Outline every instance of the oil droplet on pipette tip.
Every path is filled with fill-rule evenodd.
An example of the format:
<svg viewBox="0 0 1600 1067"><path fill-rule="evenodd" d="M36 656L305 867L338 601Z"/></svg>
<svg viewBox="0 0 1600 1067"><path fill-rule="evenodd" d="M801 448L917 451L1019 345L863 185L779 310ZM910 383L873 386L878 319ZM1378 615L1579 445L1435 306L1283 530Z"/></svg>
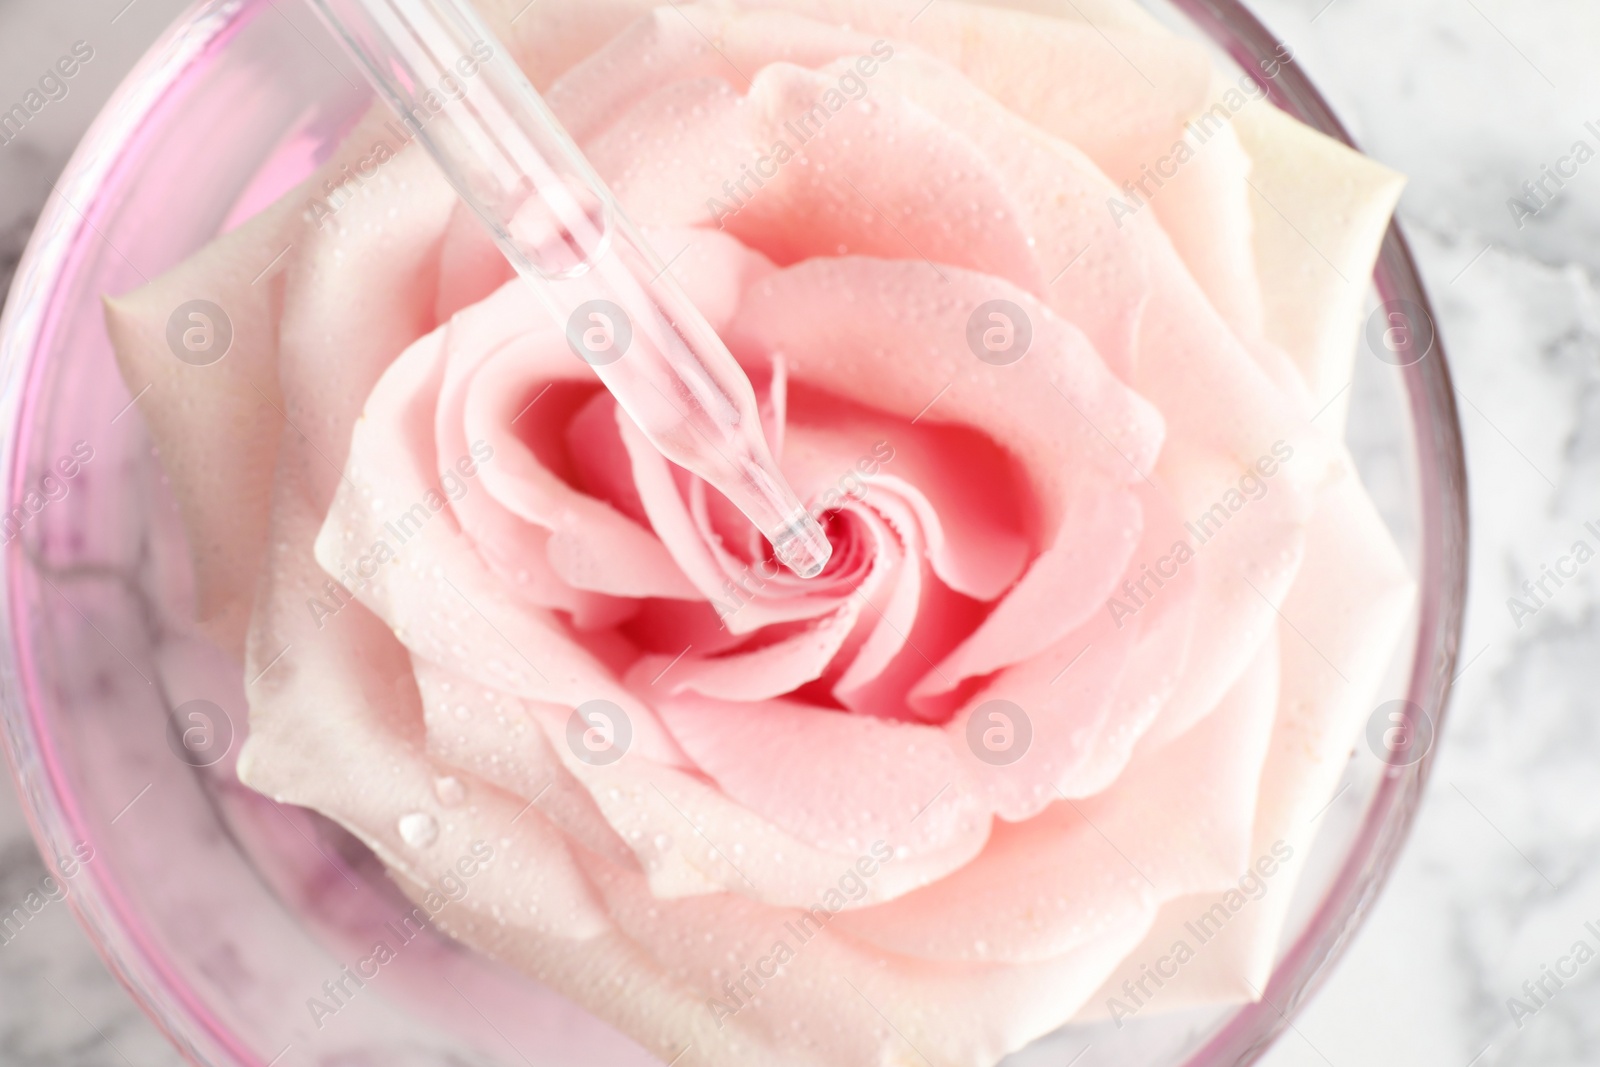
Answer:
<svg viewBox="0 0 1600 1067"><path fill-rule="evenodd" d="M832 555L832 546L821 526L809 513L804 512L769 536L777 558L803 579L815 578L822 573Z"/></svg>

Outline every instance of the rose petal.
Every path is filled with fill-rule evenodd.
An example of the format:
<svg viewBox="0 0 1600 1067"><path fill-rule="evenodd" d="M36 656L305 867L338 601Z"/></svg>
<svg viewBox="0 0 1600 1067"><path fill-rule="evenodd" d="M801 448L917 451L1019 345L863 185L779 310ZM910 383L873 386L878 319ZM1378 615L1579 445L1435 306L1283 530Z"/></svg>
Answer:
<svg viewBox="0 0 1600 1067"><path fill-rule="evenodd" d="M549 329L513 342L454 381L448 379L438 398L440 412L460 412L466 438L489 443L496 461L483 466L481 475L485 488L496 501L523 520L552 531L546 550L551 572L568 587L623 597L694 597L694 589L674 564L655 532L603 500L575 488L560 470L553 470L544 462L546 455L568 465L562 431L574 411L601 389L582 378L579 391L560 391L535 410L523 398L554 382L558 361L578 362L560 335ZM542 455L529 445L541 432L553 438Z"/></svg>
<svg viewBox="0 0 1600 1067"><path fill-rule="evenodd" d="M745 71L755 71L778 62L817 67L846 54L865 52L871 47L871 39L825 23L784 12L735 13L707 4L674 4L670 10L661 6L639 19L576 65L550 91L548 99L575 140L585 145L646 98L671 84L713 79L742 92L751 86Z"/></svg>
<svg viewBox="0 0 1600 1067"><path fill-rule="evenodd" d="M849 25L861 33L906 41L959 68L975 85L1036 126L1087 153L1104 172L1118 180L1139 176L1139 165L1168 151L1188 119L1200 110L1210 83L1212 65L1199 44L1172 36L1014 10L942 0L919 14L915 0L752 0L757 5L795 9L820 20Z"/></svg>
<svg viewBox="0 0 1600 1067"><path fill-rule="evenodd" d="M1022 122L944 65L909 52L884 62L867 84L848 60L812 72L782 65L763 68L742 100L722 81L704 80L671 84L635 103L612 128L587 146L598 167L629 206L652 223L719 225L783 264L816 255L858 254L888 258L929 259L1006 278L1054 306L1086 333L1119 374L1130 362L1143 293L1143 247L1106 208L1116 190L1082 153ZM868 88L860 102L847 104L838 87L849 79ZM662 135L684 113L708 115L685 132ZM926 161L911 184L901 161L909 155Z"/></svg>
<svg viewBox="0 0 1600 1067"><path fill-rule="evenodd" d="M1041 574L1060 575L1074 546L1068 532L1075 489L1096 470L1112 487L1134 481L1160 445L1159 421L1138 397L1119 386L1081 337L1026 295L1002 282L946 268L950 283L941 283L925 265L847 259L808 262L772 276L752 289L729 336L736 350L755 366L780 351L798 380L825 379L834 394L910 418L923 416L933 399L936 421L981 427L1017 458L1038 495L1039 521L1050 547L1033 566ZM997 367L978 360L965 343L968 320L976 307L1002 293L1031 319L1035 337L1029 355L1011 366ZM1038 618L1026 619L1027 631L1019 634L1004 614L973 669L992 669L1032 654L1060 634L1037 638ZM1118 556L1097 561L1108 584L1138 540L1135 529ZM829 309L840 305L859 309L849 317L832 316ZM919 362L902 367L896 353ZM1006 654L1006 635L1013 641L1014 657Z"/></svg>
<svg viewBox="0 0 1600 1067"><path fill-rule="evenodd" d="M1187 935L1182 927L1222 903L1232 917L1206 944L1205 950L1160 991L1162 1009L1255 998L1267 980L1295 891L1318 827L1315 820L1345 769L1352 741L1367 718L1412 604L1415 591L1390 536L1350 466L1321 494L1309 534L1307 553L1318 565L1303 568L1286 602L1278 629L1282 660L1282 690L1262 776L1251 850L1237 877L1263 857L1273 860L1260 899L1243 910L1215 894L1188 896L1169 902L1145 942L1084 1008L1083 1018L1104 1018L1106 998L1121 995L1121 982Z"/></svg>
<svg viewBox="0 0 1600 1067"><path fill-rule="evenodd" d="M341 576L361 602L381 616L419 657L483 686L533 700L556 701L570 708L589 700L606 699L622 705L632 717L639 749L670 764L681 758L651 712L618 684L601 645L579 642L552 612L509 598L506 589L459 534L459 525L439 484L431 430L433 407L416 403L419 396L435 401L442 373L442 336L436 333L404 352L372 390L364 417L355 426L348 465L316 543L317 559L328 573ZM428 517L407 522L418 506Z"/></svg>
<svg viewBox="0 0 1600 1067"><path fill-rule="evenodd" d="M888 903L838 916L839 929L905 955L942 959L1030 962L1055 958L1120 928L1138 925L1159 902L1200 890L1226 887L1248 858L1260 771L1279 692L1276 642L1265 649L1214 714L1189 733L1154 753L1141 753L1107 794L1075 802L1063 798L1024 823L999 825L980 859L937 883Z"/></svg>
<svg viewBox="0 0 1600 1067"><path fill-rule="evenodd" d="M1077 799L1107 789L1124 770L1135 747L1157 719L1184 672L1198 604L1196 562L1160 568L1177 574L1152 578L1147 560L1159 560L1182 535L1180 523L1156 492L1146 487L1142 494L1149 519L1137 551L1121 576L1120 589L1140 583L1155 595L1134 612L1113 611L1111 602L1041 655L1004 670L965 703L946 728L956 752L973 754L966 766L986 785L991 803L1002 817L1015 821L1029 819L1062 797ZM976 757L969 720L976 715L984 726L993 721L991 701L1008 700L1028 718L1031 738L1019 761L994 767Z"/></svg>
<svg viewBox="0 0 1600 1067"><path fill-rule="evenodd" d="M1211 303L1236 335L1246 342L1260 337L1264 328L1264 313L1252 239L1254 227L1252 211L1251 163L1233 126L1204 112L1185 145L1193 150L1193 156L1173 164L1175 175L1161 178L1147 201L1177 251ZM1180 154L1171 150L1151 163L1164 171ZM1138 205L1141 199L1125 194L1119 202ZM1213 110L1231 116L1227 106L1214 103Z"/></svg>
<svg viewBox="0 0 1600 1067"><path fill-rule="evenodd" d="M1012 199L1044 285L1030 289L1089 338L1113 372L1127 380L1136 349L1136 338L1147 292L1147 256L1145 227L1126 223L1108 209L1119 190L1103 176L1085 152L1026 123L944 65L910 53L884 65L873 82L905 96L972 141L997 172Z"/></svg>
<svg viewBox="0 0 1600 1067"><path fill-rule="evenodd" d="M337 484L360 403L399 350L432 327L434 260L454 199L418 152L403 152L357 190L328 227L302 229L285 281L279 355L283 424L270 524L270 566L259 590L247 647L246 676L251 679L251 731L238 762L241 780L281 801L309 805L351 827L391 868L418 876L422 862L399 829L403 815L430 814L439 825L434 847L464 853L475 830L438 817L431 766L419 755L421 711L404 649L383 622L341 596L311 555L311 546ZM593 937L610 926L554 828L537 816L509 832L522 846L550 857L538 880L525 887L533 900L571 916L566 937ZM520 803L485 783L478 786L485 815L510 820ZM383 221L399 197L407 203L408 226L384 229ZM371 759L352 764L347 756L357 751ZM330 595L337 609L319 612Z"/></svg>
<svg viewBox="0 0 1600 1067"><path fill-rule="evenodd" d="M1053 544L1036 558L1014 588L998 604L976 631L941 663L938 671L917 687L912 699L927 701L954 690L961 683L1031 657L1057 642L1102 608L1140 540L1144 511L1136 491L1095 478L1086 478L1074 489L1069 508Z"/></svg>
<svg viewBox="0 0 1600 1067"><path fill-rule="evenodd" d="M839 90L841 76L858 77L849 63L815 72L783 63L765 67L754 79L745 107L749 160L765 155L781 142L799 155L792 162L771 164L776 171L752 196L729 196L719 185L706 190L701 200L717 197L717 223L782 266L822 254L930 260L1004 278L1038 295L1046 283L1016 201L983 149L924 109L893 92L866 93L854 104ZM920 160L916 169L902 165L907 157ZM758 177L768 177L758 163Z"/></svg>
<svg viewBox="0 0 1600 1067"><path fill-rule="evenodd" d="M990 819L937 728L829 711L789 701L768 701L756 707L683 695L661 703L662 714L690 756L733 799L804 840L841 857L863 853L878 839L892 844L899 858L949 851L975 855L988 837ZM804 752L817 758L784 758Z"/></svg>
<svg viewBox="0 0 1600 1067"><path fill-rule="evenodd" d="M632 423L619 417L619 425L633 465L633 475L652 526L681 570L708 601L718 606L724 623L734 634L746 634L771 624L818 617L831 612L838 605L835 596L807 595L784 599L758 598L746 603L735 579L742 577L743 566L720 546L709 543L684 497L676 471Z"/></svg>
<svg viewBox="0 0 1600 1067"><path fill-rule="evenodd" d="M659 0L541 0L532 6L525 0L483 0L475 5L499 40L509 45L518 64L541 93L548 93L557 79L634 22L659 7Z"/></svg>
<svg viewBox="0 0 1600 1067"><path fill-rule="evenodd" d="M1331 401L1338 405L1328 417L1330 426L1342 425L1345 400L1336 395L1350 379L1361 324L1366 282L1404 183L1402 176L1299 123L1264 102L1246 106L1233 124L1252 161L1254 241L1258 275L1262 279L1267 338L1283 348L1301 370L1318 407ZM1409 323L1413 330L1432 324Z"/></svg>
<svg viewBox="0 0 1600 1067"><path fill-rule="evenodd" d="M106 324L123 378L138 401L184 519L196 580L196 617L210 637L235 655L241 654L257 577L266 552L271 483L282 427L277 361L283 273L259 280L260 273L292 243L303 223L296 194L291 195L149 284L125 296L105 299ZM169 322L182 306L193 300L207 300L222 308L232 334L232 343L221 361L199 367L176 357L167 340ZM183 329L205 328L206 322L185 315Z"/></svg>
<svg viewBox="0 0 1600 1067"><path fill-rule="evenodd" d="M705 1067L741 1067L752 1062L794 1067L825 1063L897 1063L925 1054L939 1062L988 1063L1056 1028L1136 940L1122 931L1054 961L1008 968L905 959L838 936L819 937L801 914L724 894L665 901L653 896L642 877L596 862L588 870L622 929L584 944L581 951L571 950L543 926L501 924L491 910L509 901L474 892L460 902L477 920L456 919L455 930L465 942L532 973L545 969L556 986L628 1032L653 1035L651 1044L667 1058L689 1047ZM791 947L787 960L776 973L770 968L779 940ZM792 1025L822 1015L829 1025ZM754 973L764 960L773 979ZM683 940L687 928L707 935ZM834 878L853 868L846 862Z"/></svg>
<svg viewBox="0 0 1600 1067"><path fill-rule="evenodd" d="M522 701L509 694L490 690L424 661L413 660L414 675L421 702L421 713L427 733L427 751L431 759L466 772L528 802L566 836L613 863L637 866L632 853L610 827L587 791L568 772Z"/></svg>
<svg viewBox="0 0 1600 1067"><path fill-rule="evenodd" d="M631 748L613 765L591 765L579 759L564 742L570 710L555 705L530 705L567 769L586 787L615 831L635 853L658 897L672 899L724 891L775 906L798 907L811 903L837 880L839 870L855 856L823 848L780 826L720 790L702 775L664 766ZM908 855L887 869L852 906L888 900L945 875L967 862L982 842L981 833L974 840L953 835L949 846ZM661 704L667 712L684 698L673 698Z"/></svg>

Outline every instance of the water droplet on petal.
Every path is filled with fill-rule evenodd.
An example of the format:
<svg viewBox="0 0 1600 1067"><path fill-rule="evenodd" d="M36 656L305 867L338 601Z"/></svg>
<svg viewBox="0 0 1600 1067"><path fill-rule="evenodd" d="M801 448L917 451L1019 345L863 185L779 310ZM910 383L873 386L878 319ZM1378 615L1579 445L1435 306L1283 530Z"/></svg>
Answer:
<svg viewBox="0 0 1600 1067"><path fill-rule="evenodd" d="M436 779L434 784L436 796L440 803L448 807L456 806L463 802L466 796L465 786L455 776L443 776Z"/></svg>
<svg viewBox="0 0 1600 1067"><path fill-rule="evenodd" d="M416 848L424 848L430 845L437 839L439 827L435 818L430 814L419 812L402 816L398 823L399 833L407 845Z"/></svg>

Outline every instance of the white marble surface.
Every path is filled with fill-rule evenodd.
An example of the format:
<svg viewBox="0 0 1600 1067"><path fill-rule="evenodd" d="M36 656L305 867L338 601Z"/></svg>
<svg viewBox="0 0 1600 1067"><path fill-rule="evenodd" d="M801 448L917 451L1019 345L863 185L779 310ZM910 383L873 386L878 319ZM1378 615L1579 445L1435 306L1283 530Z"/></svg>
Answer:
<svg viewBox="0 0 1600 1067"><path fill-rule="evenodd" d="M1435 299L1460 390L1472 479L1474 550L1465 668L1417 828L1384 896L1333 978L1264 1060L1272 1067L1479 1067L1490 1064L1588 1067L1600 1059L1600 959L1589 963L1519 1030L1505 1002L1582 939L1600 945L1583 923L1600 920L1600 725L1590 705L1600 685L1600 566L1585 569L1519 630L1505 605L1515 586L1561 556L1599 511L1600 435L1600 159L1585 167L1538 216L1519 229L1505 201L1583 138L1600 148L1584 122L1600 119L1600 5L1584 0L1256 0L1257 8L1318 81L1367 151L1412 176L1401 213ZM0 147L0 289L5 285L42 198L101 99L180 5L176 0L0 0L0 102L9 107L74 40L91 41L97 57L18 142ZM153 1066L179 1061L100 965L64 905L53 905L0 951L0 1063ZM0 902L20 898L44 876L10 789L0 789Z"/></svg>

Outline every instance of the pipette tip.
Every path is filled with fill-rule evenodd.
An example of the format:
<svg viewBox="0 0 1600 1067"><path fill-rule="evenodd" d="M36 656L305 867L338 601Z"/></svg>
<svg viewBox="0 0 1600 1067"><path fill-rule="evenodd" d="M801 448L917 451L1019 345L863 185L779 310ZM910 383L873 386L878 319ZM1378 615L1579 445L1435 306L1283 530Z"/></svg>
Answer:
<svg viewBox="0 0 1600 1067"><path fill-rule="evenodd" d="M802 579L816 578L822 572L832 555L832 547L820 524L808 512L802 511L789 522L769 535L776 557Z"/></svg>

